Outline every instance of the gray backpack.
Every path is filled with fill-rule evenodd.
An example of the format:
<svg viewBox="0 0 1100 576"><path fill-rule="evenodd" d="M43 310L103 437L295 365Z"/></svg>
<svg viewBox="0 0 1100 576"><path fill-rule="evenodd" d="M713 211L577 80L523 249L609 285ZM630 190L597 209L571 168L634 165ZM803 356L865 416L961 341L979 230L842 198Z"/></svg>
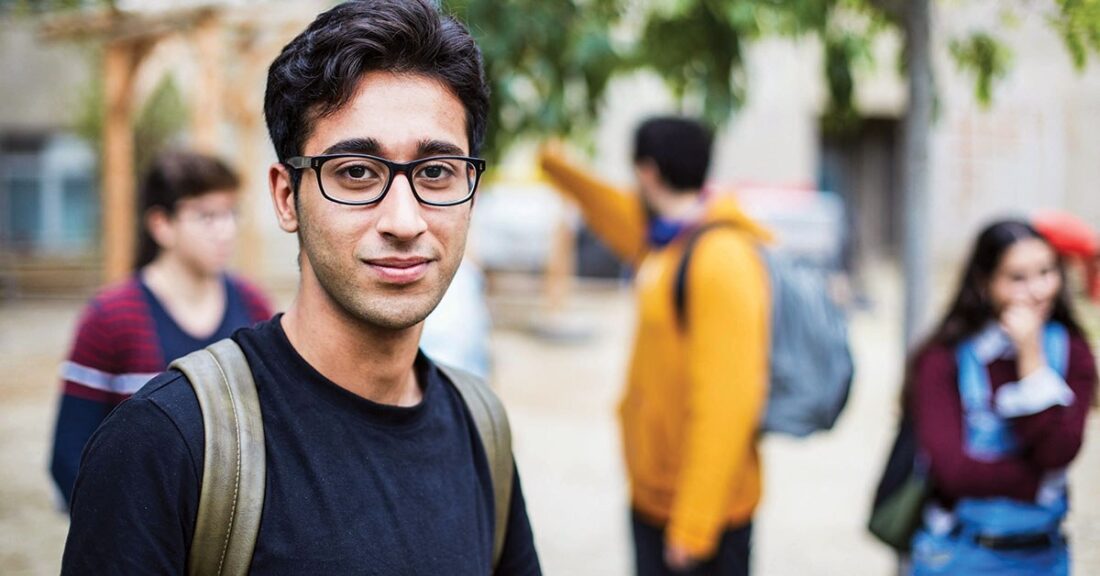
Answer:
<svg viewBox="0 0 1100 576"><path fill-rule="evenodd" d="M225 339L172 362L169 367L183 372L194 388L203 416L205 453L197 519L188 559L188 574L192 576L227 575L244 575L248 573L258 534L265 493L266 467L263 424L257 392L247 360L238 345L232 339ZM480 379L466 372L436 363L458 390L473 418L486 452L494 494L495 524L492 561L495 569L502 553L511 499L513 468L510 429L503 406L491 389Z"/></svg>
<svg viewBox="0 0 1100 576"><path fill-rule="evenodd" d="M820 270L798 265L781 254L761 248L759 252L768 270L771 298L769 366L770 374L767 406L760 430L803 437L817 431L831 429L846 403L854 373L854 368L847 338L847 322L844 314L831 297L825 277ZM683 256L676 275L675 302L677 317L682 327L686 328L686 292L687 272L691 254L699 238L707 231L716 228L737 228L732 222L713 222L694 229L687 238Z"/></svg>

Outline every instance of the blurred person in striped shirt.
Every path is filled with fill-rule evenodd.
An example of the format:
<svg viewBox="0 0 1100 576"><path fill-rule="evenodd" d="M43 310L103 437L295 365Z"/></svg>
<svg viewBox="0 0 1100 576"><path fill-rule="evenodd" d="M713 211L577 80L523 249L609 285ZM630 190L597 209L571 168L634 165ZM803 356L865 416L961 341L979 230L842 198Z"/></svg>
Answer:
<svg viewBox="0 0 1100 576"><path fill-rule="evenodd" d="M229 336L237 329L272 317L270 301L257 287L226 271L236 241L239 178L225 163L214 157L181 150L168 150L154 160L141 185L141 226L133 276L101 290L86 306L80 318L71 352L61 368L62 390L55 431L50 472L67 508L85 444L111 411L175 359Z"/></svg>

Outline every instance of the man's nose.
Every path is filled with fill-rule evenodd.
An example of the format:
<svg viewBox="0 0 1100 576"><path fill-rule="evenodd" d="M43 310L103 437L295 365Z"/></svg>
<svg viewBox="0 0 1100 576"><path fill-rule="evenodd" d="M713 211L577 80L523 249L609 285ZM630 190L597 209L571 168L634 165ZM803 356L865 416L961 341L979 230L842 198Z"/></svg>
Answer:
<svg viewBox="0 0 1100 576"><path fill-rule="evenodd" d="M378 207L381 212L377 225L378 231L382 234L402 240L407 240L417 237L427 229L427 225L421 214L423 208L414 195L409 178L403 172L395 175L390 188Z"/></svg>

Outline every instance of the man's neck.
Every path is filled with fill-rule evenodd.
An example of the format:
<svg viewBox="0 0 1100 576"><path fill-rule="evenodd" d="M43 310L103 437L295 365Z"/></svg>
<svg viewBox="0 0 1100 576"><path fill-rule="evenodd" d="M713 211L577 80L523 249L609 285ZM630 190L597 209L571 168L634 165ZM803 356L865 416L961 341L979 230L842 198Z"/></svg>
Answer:
<svg viewBox="0 0 1100 576"><path fill-rule="evenodd" d="M221 276L201 273L177 258L164 254L141 270L142 279L158 298L173 305L183 307L199 306L214 299L223 299L223 288Z"/></svg>
<svg viewBox="0 0 1100 576"><path fill-rule="evenodd" d="M337 385L363 398L382 404L401 406L414 406L422 400L422 391L416 379L414 365L418 350L422 323L403 330L389 330L370 325L352 316L332 301L318 284L307 289L301 285L298 295L282 319L282 327L295 350L315 369Z"/></svg>
<svg viewBox="0 0 1100 576"><path fill-rule="evenodd" d="M699 191L678 193L669 191L661 191L653 200L653 208L660 217L668 220L679 221L691 221L703 217L704 207Z"/></svg>

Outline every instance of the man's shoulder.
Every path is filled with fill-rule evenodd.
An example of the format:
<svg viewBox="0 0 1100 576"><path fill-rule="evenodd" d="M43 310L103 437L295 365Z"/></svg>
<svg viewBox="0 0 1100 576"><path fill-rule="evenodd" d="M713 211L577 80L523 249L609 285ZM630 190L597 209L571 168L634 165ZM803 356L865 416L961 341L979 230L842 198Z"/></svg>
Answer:
<svg viewBox="0 0 1100 576"><path fill-rule="evenodd" d="M122 417L129 419L141 413L141 420L151 426L163 427L162 433L177 433L190 445L202 444L202 412L191 384L180 371L170 370L155 376L117 409ZM151 429L149 433L158 433Z"/></svg>
<svg viewBox="0 0 1100 576"><path fill-rule="evenodd" d="M141 285L136 277L132 277L107 286L101 289L93 296L89 302L91 306L100 308L111 307L126 304L140 303L142 296Z"/></svg>
<svg viewBox="0 0 1100 576"><path fill-rule="evenodd" d="M182 466L198 475L202 466L203 427L201 410L188 382L179 372L171 371L157 375L131 397L115 408L102 423L89 441L84 460L89 461L81 466L81 476L106 475L112 477L148 467L154 461L178 470Z"/></svg>
<svg viewBox="0 0 1100 576"><path fill-rule="evenodd" d="M692 260L693 276L698 275L710 278L727 277L742 280L749 274L755 271L763 281L767 274L767 263L762 253L762 247L753 236L738 228L735 224L712 224L713 228L705 233L699 238L691 256Z"/></svg>
<svg viewBox="0 0 1100 576"><path fill-rule="evenodd" d="M136 278L132 278L104 287L97 292L88 300L83 313L84 322L103 324L117 318L127 318L132 320L133 314L140 314L146 311L140 284Z"/></svg>
<svg viewBox="0 0 1100 576"><path fill-rule="evenodd" d="M234 331L230 338L240 346L249 363L260 361L266 356L279 354L283 352L280 348L280 341L285 338L280 328L281 314L268 319L262 320L250 326L241 327Z"/></svg>

